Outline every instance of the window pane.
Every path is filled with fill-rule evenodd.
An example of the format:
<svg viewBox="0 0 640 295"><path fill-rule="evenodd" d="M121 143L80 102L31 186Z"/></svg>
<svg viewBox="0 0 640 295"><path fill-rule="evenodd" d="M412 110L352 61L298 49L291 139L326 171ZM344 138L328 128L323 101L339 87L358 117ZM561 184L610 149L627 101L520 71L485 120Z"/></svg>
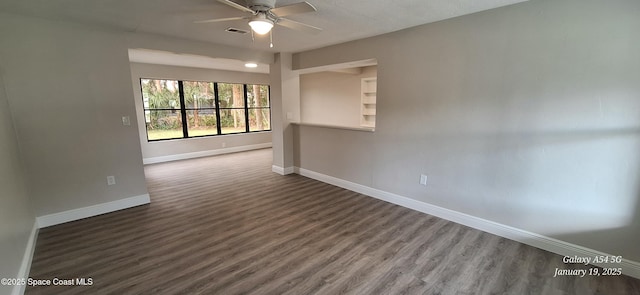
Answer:
<svg viewBox="0 0 640 295"><path fill-rule="evenodd" d="M144 113L148 113L148 117L149 119L146 124L148 140L152 140L176 138L182 138L183 136L181 117L180 112L176 110L175 111L165 110L149 110Z"/></svg>
<svg viewBox="0 0 640 295"><path fill-rule="evenodd" d="M191 108L195 109L202 108L215 108L215 103L214 96L215 96L213 83L209 82L201 82L183 81L183 88L185 99L186 108Z"/></svg>
<svg viewBox="0 0 640 295"><path fill-rule="evenodd" d="M220 108L244 108L244 88L242 84L218 83L218 91Z"/></svg>
<svg viewBox="0 0 640 295"><path fill-rule="evenodd" d="M246 132L245 120L245 116L244 109L220 109L221 130L223 135L224 134Z"/></svg>
<svg viewBox="0 0 640 295"><path fill-rule="evenodd" d="M269 89L268 85L249 84L247 87L247 95L249 107L269 107Z"/></svg>
<svg viewBox="0 0 640 295"><path fill-rule="evenodd" d="M181 107L180 103L178 81L174 80L141 79L142 92L143 96L143 103L145 108L154 109L180 109Z"/></svg>
<svg viewBox="0 0 640 295"><path fill-rule="evenodd" d="M249 109L249 117L250 131L255 131L270 130L270 119L269 108L264 108L260 109Z"/></svg>
<svg viewBox="0 0 640 295"><path fill-rule="evenodd" d="M197 110L187 110L188 126L188 135L191 137L209 135L217 135L217 131L216 114L215 109L201 109Z"/></svg>

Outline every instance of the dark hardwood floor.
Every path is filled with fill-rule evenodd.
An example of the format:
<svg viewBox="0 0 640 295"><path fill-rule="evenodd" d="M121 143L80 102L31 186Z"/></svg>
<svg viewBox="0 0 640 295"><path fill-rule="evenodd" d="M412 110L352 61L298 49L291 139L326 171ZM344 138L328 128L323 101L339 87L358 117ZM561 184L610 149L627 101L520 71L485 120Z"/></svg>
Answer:
<svg viewBox="0 0 640 295"><path fill-rule="evenodd" d="M640 281L626 276L573 276L553 277L556 268L587 269L587 266L564 265L561 256L297 175L281 176L271 172L271 149L145 166L151 204L47 228L40 230L30 276L35 279L60 279L92 278L91 286L28 287L26 294L640 294Z"/></svg>

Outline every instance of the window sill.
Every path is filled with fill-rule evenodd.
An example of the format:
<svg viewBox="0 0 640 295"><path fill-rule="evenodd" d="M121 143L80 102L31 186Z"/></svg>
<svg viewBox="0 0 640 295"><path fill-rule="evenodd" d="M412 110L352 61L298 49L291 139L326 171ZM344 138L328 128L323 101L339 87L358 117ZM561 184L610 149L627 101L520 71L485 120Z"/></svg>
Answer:
<svg viewBox="0 0 640 295"><path fill-rule="evenodd" d="M376 128L372 127L358 127L342 126L338 125L322 124L313 123L297 122L292 122L290 123L299 126L305 126L316 127L327 128L338 129L355 131L370 132L374 132Z"/></svg>

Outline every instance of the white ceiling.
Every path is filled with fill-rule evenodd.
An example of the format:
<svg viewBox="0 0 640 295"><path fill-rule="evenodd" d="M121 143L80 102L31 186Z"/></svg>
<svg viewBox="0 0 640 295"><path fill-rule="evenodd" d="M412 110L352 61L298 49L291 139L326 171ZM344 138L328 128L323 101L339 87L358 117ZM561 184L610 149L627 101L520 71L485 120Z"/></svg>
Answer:
<svg viewBox="0 0 640 295"><path fill-rule="evenodd" d="M319 35L312 35L277 26L274 30L274 48L269 48L268 37L259 37L252 43L250 34L243 35L225 32L225 28L232 27L248 30L247 21L235 21L220 23L194 24L196 20L238 16L244 15L241 11L231 8L214 0L0 0L0 11L57 20L64 20L87 24L107 26L131 32L155 33L189 39L273 52L297 52L377 35L458 16L525 1L526 0L404 0L400 1L380 0L306 0L318 9L318 12L288 16L289 19L307 23L324 29ZM300 0L278 0L275 6L280 6L300 2ZM236 0L243 4L243 0Z"/></svg>

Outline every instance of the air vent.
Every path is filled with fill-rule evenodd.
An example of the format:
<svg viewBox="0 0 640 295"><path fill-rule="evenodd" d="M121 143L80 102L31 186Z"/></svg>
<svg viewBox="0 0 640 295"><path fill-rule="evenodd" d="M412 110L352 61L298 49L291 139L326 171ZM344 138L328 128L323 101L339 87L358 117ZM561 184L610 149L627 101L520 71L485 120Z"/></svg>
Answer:
<svg viewBox="0 0 640 295"><path fill-rule="evenodd" d="M248 33L249 32L241 29L230 27L225 30L225 31L233 33L244 34Z"/></svg>

